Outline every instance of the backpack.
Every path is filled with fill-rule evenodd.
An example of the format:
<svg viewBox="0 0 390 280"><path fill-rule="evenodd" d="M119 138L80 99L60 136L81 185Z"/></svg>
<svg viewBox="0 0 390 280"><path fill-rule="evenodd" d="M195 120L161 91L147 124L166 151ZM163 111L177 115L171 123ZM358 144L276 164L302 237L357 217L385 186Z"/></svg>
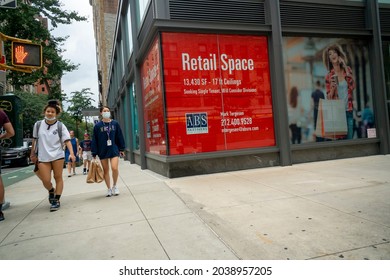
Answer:
<svg viewBox="0 0 390 280"><path fill-rule="evenodd" d="M62 137L62 123L61 121L57 121L58 123L58 135L61 141ZM39 130L42 120L38 121L37 120L36 130L33 132L37 132L35 134L37 135L37 139L38 140L38 135ZM38 154L38 142L39 141L37 141L36 142L35 149L35 153Z"/></svg>

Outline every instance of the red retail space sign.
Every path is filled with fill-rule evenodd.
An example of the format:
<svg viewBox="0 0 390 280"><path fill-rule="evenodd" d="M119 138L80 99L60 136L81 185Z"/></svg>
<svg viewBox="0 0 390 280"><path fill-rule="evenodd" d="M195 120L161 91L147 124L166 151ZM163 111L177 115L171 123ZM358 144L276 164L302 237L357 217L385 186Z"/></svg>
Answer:
<svg viewBox="0 0 390 280"><path fill-rule="evenodd" d="M197 153L274 146L275 142L272 107L267 36L230 35L182 33L162 33L162 44L167 125L171 155Z"/></svg>

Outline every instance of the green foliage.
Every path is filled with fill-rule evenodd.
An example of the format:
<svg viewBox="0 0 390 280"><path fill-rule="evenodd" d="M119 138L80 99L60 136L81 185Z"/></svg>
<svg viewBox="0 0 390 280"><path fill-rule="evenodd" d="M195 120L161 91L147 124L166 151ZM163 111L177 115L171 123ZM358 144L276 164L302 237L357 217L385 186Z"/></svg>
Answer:
<svg viewBox="0 0 390 280"><path fill-rule="evenodd" d="M85 88L80 91L72 92L70 97L66 98L63 99L70 104L67 110L70 116L74 121L76 125L76 128L74 129L76 137L80 137L77 135L82 135L84 134L79 131L82 130L79 126L82 122L84 117L82 113L83 108L84 109L90 108L92 107L92 103L94 100L91 96L95 95L90 91L90 88ZM87 131L88 130L87 125L87 123L85 123L85 127ZM87 122L86 118L84 121Z"/></svg>
<svg viewBox="0 0 390 280"><path fill-rule="evenodd" d="M46 84L49 89L49 99L61 99L61 93L60 86L52 81L60 81L65 72L70 72L77 69L78 66L67 60L62 57L63 49L61 48L68 37L54 37L47 28L38 18L41 17L48 19L55 29L59 24L70 24L74 21L86 21L86 17L80 16L74 11L62 11L62 3L58 0L36 0L32 1L27 1L28 5L19 0L17 9L0 9L0 32L6 35L23 39L28 39L43 46L43 59L44 67L30 74L14 71L8 71L7 78L9 82L17 89L25 85L30 85L39 80L41 84ZM10 41L5 41L5 52L7 57L11 58ZM8 64L11 59L7 59Z"/></svg>
<svg viewBox="0 0 390 280"><path fill-rule="evenodd" d="M23 133L24 137L32 137L32 132L34 123L38 120L43 119L43 110L47 103L47 95L41 95L28 93L26 92L16 91L15 93L21 100L22 109L23 115Z"/></svg>
<svg viewBox="0 0 390 280"><path fill-rule="evenodd" d="M47 104L48 99L49 99L47 95L39 94L32 94L27 92L17 91L15 93L21 100L22 111L23 119L23 137L29 138L32 137L32 133L33 127L35 122L44 118L44 108ZM78 135L83 135L86 129L90 133L92 132L93 124L89 123L88 124L80 117L75 118L74 111L63 111L59 117L59 118L66 126L70 130L75 131L75 134L78 138ZM88 98L88 96L80 96L80 93L84 93L88 95L93 93L88 92L89 89L83 89L81 92L77 92L75 100L81 99L81 104L85 104L82 106L87 106L93 99ZM79 104L77 100L75 104ZM84 108L91 107L90 105Z"/></svg>

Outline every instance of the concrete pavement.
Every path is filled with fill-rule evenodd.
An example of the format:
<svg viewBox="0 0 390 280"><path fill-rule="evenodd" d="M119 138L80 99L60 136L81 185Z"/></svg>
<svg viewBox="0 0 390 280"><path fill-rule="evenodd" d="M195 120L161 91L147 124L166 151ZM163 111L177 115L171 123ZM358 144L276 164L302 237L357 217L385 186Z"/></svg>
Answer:
<svg viewBox="0 0 390 280"><path fill-rule="evenodd" d="M68 178L64 172L65 187L60 211L50 213L47 195L38 178L34 176L6 188L6 197L12 206L4 212L6 220L0 223L0 259L40 260L44 259L101 260L117 259L126 260L175 259L195 260L256 259L273 260L330 259L359 259L390 260L390 154L368 157L300 164L287 167L275 167L188 177L169 179L124 161L120 161L119 197L105 198L105 184L87 184L81 167L77 168L78 175Z"/></svg>

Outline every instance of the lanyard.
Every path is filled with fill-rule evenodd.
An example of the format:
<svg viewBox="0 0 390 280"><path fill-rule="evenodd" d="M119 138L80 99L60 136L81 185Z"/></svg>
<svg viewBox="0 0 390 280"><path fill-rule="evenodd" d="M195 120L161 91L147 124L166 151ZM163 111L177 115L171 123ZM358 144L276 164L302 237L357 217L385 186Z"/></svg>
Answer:
<svg viewBox="0 0 390 280"><path fill-rule="evenodd" d="M106 131L108 139L109 141L110 139L110 134L111 128L110 123L108 123L107 130Z"/></svg>

